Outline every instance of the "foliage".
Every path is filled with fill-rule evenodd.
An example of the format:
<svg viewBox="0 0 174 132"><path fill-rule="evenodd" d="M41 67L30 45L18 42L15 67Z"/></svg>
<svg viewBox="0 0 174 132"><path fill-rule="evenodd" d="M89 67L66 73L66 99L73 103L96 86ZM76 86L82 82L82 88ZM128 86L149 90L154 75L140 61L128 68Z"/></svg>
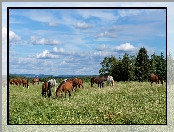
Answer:
<svg viewBox="0 0 174 132"><path fill-rule="evenodd" d="M166 79L166 60L162 52L161 55L156 55L154 52L153 56L152 54L150 60L149 57L147 54L147 50L144 48L140 48L139 52L138 52L137 56L133 55L129 55L125 53L122 59L120 57L119 60L113 56L109 57L105 57L103 61L100 63L102 66L103 67L99 70L99 74L102 75L112 75L116 81L138 81L142 82L143 81L147 81L150 74L151 73L157 74L164 78L165 81ZM170 62L172 62L171 60Z"/></svg>
<svg viewBox="0 0 174 132"><path fill-rule="evenodd" d="M150 65L147 53L147 50L145 48L141 48L138 53L137 58L136 56L135 68L136 66L135 71L135 73L138 81L142 82L143 81L147 81L150 73Z"/></svg>

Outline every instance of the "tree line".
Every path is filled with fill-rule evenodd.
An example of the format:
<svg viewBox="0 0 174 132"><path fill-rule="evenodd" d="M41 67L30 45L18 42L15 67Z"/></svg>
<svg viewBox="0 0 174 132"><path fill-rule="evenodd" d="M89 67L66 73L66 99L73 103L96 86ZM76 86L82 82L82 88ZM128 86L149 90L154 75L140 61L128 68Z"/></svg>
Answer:
<svg viewBox="0 0 174 132"><path fill-rule="evenodd" d="M166 59L163 54L162 51L160 55L153 54L149 57L147 54L147 50L143 47L142 49L141 47L137 55L130 55L126 53L122 56L124 57L122 58L117 59L117 58L113 56L109 57L105 57L101 63L100 63L102 67L103 68L99 69L99 74L102 75L112 75L114 79L114 80L119 81L140 81L138 82L148 81L149 75L152 73L156 74L164 78L165 82L166 80L166 70L167 72L166 65Z"/></svg>

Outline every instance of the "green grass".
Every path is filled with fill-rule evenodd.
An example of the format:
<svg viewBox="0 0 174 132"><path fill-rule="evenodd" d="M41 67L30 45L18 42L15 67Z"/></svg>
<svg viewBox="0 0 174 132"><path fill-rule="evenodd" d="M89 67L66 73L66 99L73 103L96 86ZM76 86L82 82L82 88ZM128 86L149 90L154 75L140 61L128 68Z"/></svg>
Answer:
<svg viewBox="0 0 174 132"><path fill-rule="evenodd" d="M89 82L84 84L86 89L78 89L76 92L72 92L72 96L69 98L67 92L66 99L64 96L58 99L57 100L53 88L52 90L52 95L51 99L45 98L41 96L41 85L35 85L30 87L29 89L16 86L10 86L9 101L9 123L12 124L166 124L166 90L165 85L157 85L155 84L151 87L149 82L145 82L141 83L137 82L115 82L115 87L106 86L106 84L104 88L98 88L95 83L92 89Z"/></svg>

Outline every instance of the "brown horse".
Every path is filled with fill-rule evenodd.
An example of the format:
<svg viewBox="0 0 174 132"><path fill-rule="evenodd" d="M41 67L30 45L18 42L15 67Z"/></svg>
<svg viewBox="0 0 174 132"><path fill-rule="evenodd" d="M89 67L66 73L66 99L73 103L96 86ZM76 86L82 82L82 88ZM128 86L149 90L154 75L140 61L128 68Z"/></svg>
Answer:
<svg viewBox="0 0 174 132"><path fill-rule="evenodd" d="M74 78L73 81L73 90L75 86L75 90L77 87L78 84L79 89L81 85L83 90L84 88L84 87L82 79L78 78Z"/></svg>
<svg viewBox="0 0 174 132"><path fill-rule="evenodd" d="M32 81L33 86L35 82L38 82L38 85L40 80L39 78L34 78Z"/></svg>
<svg viewBox="0 0 174 132"><path fill-rule="evenodd" d="M65 80L67 81L63 81L58 87L56 91L56 97L59 98L60 97L60 93L61 91L65 93L65 98L66 96L66 91L70 92L69 93L69 98L71 95L71 93L73 89L73 81L71 80Z"/></svg>
<svg viewBox="0 0 174 132"><path fill-rule="evenodd" d="M13 85L14 85L13 79L10 79L10 84Z"/></svg>
<svg viewBox="0 0 174 132"><path fill-rule="evenodd" d="M23 89L24 87L24 86L28 88L29 88L29 86L28 79L22 79Z"/></svg>
<svg viewBox="0 0 174 132"><path fill-rule="evenodd" d="M103 76L99 77L92 77L91 80L91 86L92 88L94 83L98 84L98 88L100 85L100 89L102 87L104 87L104 81L107 81L107 76Z"/></svg>
<svg viewBox="0 0 174 132"><path fill-rule="evenodd" d="M22 83L22 79L18 79L17 82L18 80L19 87Z"/></svg>
<svg viewBox="0 0 174 132"><path fill-rule="evenodd" d="M41 92L42 96L45 96L46 98L46 94L50 99L51 93L51 87L50 82L44 82L42 85L42 94Z"/></svg>
<svg viewBox="0 0 174 132"><path fill-rule="evenodd" d="M156 82L156 85L158 82L158 85L160 80L162 85L163 85L164 79L163 78L159 76L154 74L150 74L149 79L150 83L151 81L151 85L152 87L152 83L155 82Z"/></svg>

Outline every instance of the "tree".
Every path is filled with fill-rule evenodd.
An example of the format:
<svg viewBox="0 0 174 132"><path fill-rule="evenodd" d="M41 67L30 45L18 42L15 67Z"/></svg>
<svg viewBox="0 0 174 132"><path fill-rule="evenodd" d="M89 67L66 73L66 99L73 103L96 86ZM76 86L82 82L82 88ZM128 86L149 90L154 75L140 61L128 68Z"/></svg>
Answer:
<svg viewBox="0 0 174 132"><path fill-rule="evenodd" d="M100 63L102 66L103 67L99 70L99 74L102 75L106 75L110 74L110 69L113 61L117 59L113 56L109 57L105 57L103 61Z"/></svg>
<svg viewBox="0 0 174 132"><path fill-rule="evenodd" d="M136 56L134 55L130 55L129 60L130 58L130 68L129 77L129 81L135 81L136 79L135 72L135 68Z"/></svg>
<svg viewBox="0 0 174 132"><path fill-rule="evenodd" d="M165 60L164 56L162 52L160 56L156 55L155 56L155 52L151 57L150 62L150 73L153 73L158 75L161 76L166 80L166 58Z"/></svg>
<svg viewBox="0 0 174 132"><path fill-rule="evenodd" d="M147 81L150 73L150 65L149 61L148 57L149 58L147 54L147 51L144 47L140 49L137 56L135 64L135 71L136 79L141 82L143 81Z"/></svg>
<svg viewBox="0 0 174 132"><path fill-rule="evenodd" d="M131 64L128 54L125 53L122 60L122 68L121 66L122 80L124 81L128 81L129 80L130 70L130 62Z"/></svg>

